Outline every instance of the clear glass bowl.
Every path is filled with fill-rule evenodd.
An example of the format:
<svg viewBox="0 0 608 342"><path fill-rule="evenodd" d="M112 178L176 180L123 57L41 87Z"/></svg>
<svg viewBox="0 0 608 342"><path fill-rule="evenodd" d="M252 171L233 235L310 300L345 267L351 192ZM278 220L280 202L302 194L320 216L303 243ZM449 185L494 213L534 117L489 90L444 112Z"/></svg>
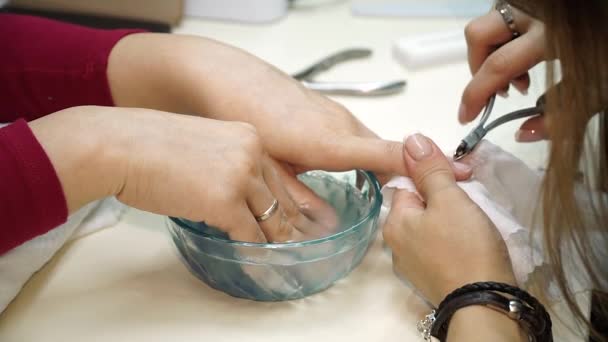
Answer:
<svg viewBox="0 0 608 342"><path fill-rule="evenodd" d="M348 172L334 173L319 171L311 171L299 176L299 179L334 207L340 219L340 224L336 233L319 239L288 243L249 243L230 240L223 232L202 223L172 217L167 219L167 224L173 240L184 262L192 272L210 286L233 296L260 301L281 301L301 298L328 288L336 281L346 276L359 264L376 235L378 218L382 201L378 179L371 173L358 170Z"/></svg>

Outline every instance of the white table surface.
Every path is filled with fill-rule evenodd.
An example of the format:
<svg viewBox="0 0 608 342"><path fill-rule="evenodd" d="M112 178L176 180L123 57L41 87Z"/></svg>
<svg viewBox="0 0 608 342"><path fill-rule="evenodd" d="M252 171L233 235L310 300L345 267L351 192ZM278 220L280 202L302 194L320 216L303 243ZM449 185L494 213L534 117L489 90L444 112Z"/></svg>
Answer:
<svg viewBox="0 0 608 342"><path fill-rule="evenodd" d="M30 280L21 293L0 317L0 341L303 341L420 341L414 324L427 310L425 304L393 275L390 258L383 251L380 237L362 263L351 275L326 291L302 300L278 303L261 303L233 298L209 288L191 275L181 263L164 228L163 217L130 209L121 222L114 226L69 243L39 272ZM272 24L255 26L187 19L175 32L211 37L243 48L289 72L293 72L334 51L352 46L369 47L375 51L372 58L342 65L323 75L325 80L379 80L404 78L408 80L407 91L394 96L370 98L335 97L366 124L386 138L400 140L407 132L420 131L432 137L445 149L453 149L470 128L457 125L456 114L461 93L470 76L465 62L410 73L393 60L390 52L391 42L399 37L418 33L464 28L465 20L431 20L360 18L351 16L348 2L338 1L322 7L294 11L284 20ZM513 141L514 125L493 131L490 138L534 167L542 166L545 144L517 144ZM526 98L512 94L510 101L498 100L496 112L534 103L535 97ZM538 94L542 79L534 72L534 85L531 94Z"/></svg>

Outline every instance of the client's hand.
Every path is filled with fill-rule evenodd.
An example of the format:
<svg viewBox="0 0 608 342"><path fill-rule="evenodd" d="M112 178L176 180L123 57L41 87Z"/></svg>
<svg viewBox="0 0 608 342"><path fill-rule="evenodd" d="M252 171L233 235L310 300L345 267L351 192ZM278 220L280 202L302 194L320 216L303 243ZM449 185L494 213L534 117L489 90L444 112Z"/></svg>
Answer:
<svg viewBox="0 0 608 342"><path fill-rule="evenodd" d="M153 108L182 113L193 113L216 119L247 122L256 127L266 152L282 164L281 176L298 203L309 201L305 198L300 199L298 194L306 194L306 189L293 177L298 172L313 169L336 170L364 169L376 172L381 180L386 180L390 174L406 174L401 154L402 144L398 142L381 140L341 105L313 91L308 90L292 78L263 61L239 49L201 37L153 34L135 34L122 39L111 53L108 73L113 95L117 105ZM456 170L455 174L460 179L469 177L467 170Z"/></svg>
<svg viewBox="0 0 608 342"><path fill-rule="evenodd" d="M450 292L467 283L479 281L498 281L510 283L515 282L510 260L505 244L496 228L485 214L457 185L448 161L436 145L424 136L418 134L407 137L403 153L406 167L422 197L404 190L399 190L394 193L391 211L388 216L384 229L384 238L392 250L395 270L404 275L435 306Z"/></svg>
<svg viewBox="0 0 608 342"><path fill-rule="evenodd" d="M32 130L46 151L58 174L71 212L91 201L114 194L121 201L131 206L160 214L181 217L197 221L204 221L227 232L232 239L244 241L283 241L297 239L302 232L311 235L321 234L324 227L303 215L287 193L278 175L275 162L267 156L255 128L247 123L219 121L150 110L97 107L76 107L41 118L31 123ZM279 203L278 211L265 221L257 223L255 218L270 208L276 198Z"/></svg>

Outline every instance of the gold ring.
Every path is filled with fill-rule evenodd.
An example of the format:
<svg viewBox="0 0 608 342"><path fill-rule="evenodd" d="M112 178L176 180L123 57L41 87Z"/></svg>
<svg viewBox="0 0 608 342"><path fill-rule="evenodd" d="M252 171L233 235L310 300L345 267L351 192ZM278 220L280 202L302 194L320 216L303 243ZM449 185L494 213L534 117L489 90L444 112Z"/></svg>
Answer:
<svg viewBox="0 0 608 342"><path fill-rule="evenodd" d="M260 215L259 216L255 216L256 221L258 222L262 222L270 218L278 209L278 201L275 199L270 207L264 212Z"/></svg>

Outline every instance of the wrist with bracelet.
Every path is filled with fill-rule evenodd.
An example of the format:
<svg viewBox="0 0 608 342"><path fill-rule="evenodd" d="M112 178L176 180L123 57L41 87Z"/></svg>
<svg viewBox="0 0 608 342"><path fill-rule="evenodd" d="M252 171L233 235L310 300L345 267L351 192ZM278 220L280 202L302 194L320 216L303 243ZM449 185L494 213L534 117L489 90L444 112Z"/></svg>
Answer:
<svg viewBox="0 0 608 342"><path fill-rule="evenodd" d="M504 314L517 322L529 336L529 341L536 342L553 342L551 318L544 307L538 300L525 291L521 289L508 284L495 282L477 282L460 287L445 297L438 307L418 323L418 330L426 341L430 341L432 336L442 341L446 340L448 328L452 317L457 310L469 306L475 305L486 306Z"/></svg>

